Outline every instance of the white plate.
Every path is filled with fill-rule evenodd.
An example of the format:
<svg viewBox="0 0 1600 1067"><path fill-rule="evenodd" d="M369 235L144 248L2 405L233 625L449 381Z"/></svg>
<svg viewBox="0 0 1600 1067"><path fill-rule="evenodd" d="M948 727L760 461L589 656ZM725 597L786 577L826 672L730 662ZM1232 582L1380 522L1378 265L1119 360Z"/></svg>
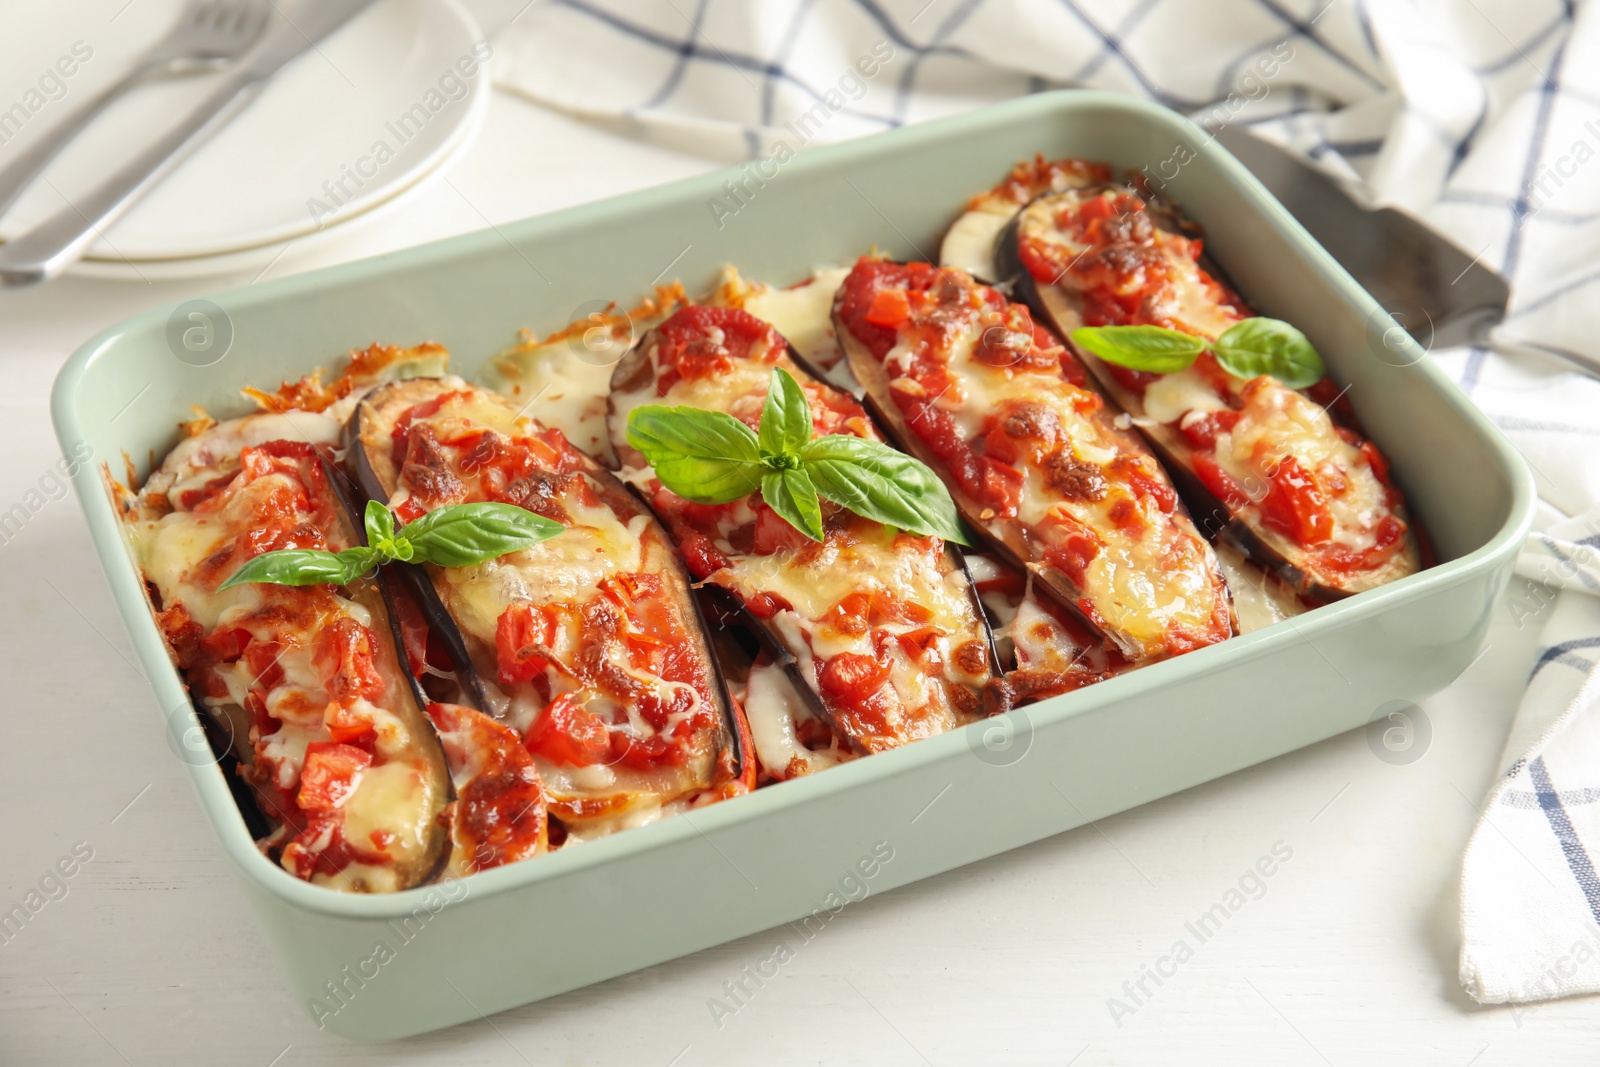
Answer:
<svg viewBox="0 0 1600 1067"><path fill-rule="evenodd" d="M348 25L282 70L256 101L118 221L89 251L89 260L141 263L223 255L280 244L356 217L414 185L468 140L467 134L482 120L490 89L486 46L476 25L456 0L379 0ZM213 75L145 87L130 95L74 143L0 223L0 238L11 238L59 209L106 174L109 161L125 159L183 114L187 103L203 95ZM39 5L37 18L61 17L63 39L72 39L70 5ZM168 0L164 22L170 24L184 7L183 0ZM117 73L107 67L95 72L104 82Z"/></svg>
<svg viewBox="0 0 1600 1067"><path fill-rule="evenodd" d="M236 276L249 282L391 251L418 241L401 239L398 243L381 221L392 218L432 184L430 179L447 171L471 146L477 126L475 121L453 145L435 169L419 175L416 181L361 212L341 215L337 222L282 242L212 255L154 260L81 259L67 269L72 276L121 281L146 282Z"/></svg>

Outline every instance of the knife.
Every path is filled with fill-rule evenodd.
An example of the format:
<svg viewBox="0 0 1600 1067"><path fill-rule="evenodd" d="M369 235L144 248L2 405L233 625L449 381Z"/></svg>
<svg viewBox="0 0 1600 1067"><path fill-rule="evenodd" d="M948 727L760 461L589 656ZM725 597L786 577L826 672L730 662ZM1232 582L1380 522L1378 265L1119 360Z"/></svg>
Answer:
<svg viewBox="0 0 1600 1067"><path fill-rule="evenodd" d="M1600 358L1523 339L1490 335L1507 313L1510 290L1507 280L1478 261L1483 249L1471 254L1402 210L1375 205L1365 195L1291 151L1237 127L1223 127L1215 136L1385 309L1392 318L1428 350L1466 344L1479 345L1509 352L1530 352L1556 359L1600 378ZM1387 320L1372 323L1375 343L1394 348L1385 340Z"/></svg>
<svg viewBox="0 0 1600 1067"><path fill-rule="evenodd" d="M1378 206L1299 155L1237 127L1223 127L1215 138L1245 166L1337 261L1425 348L1484 342L1489 330L1504 318L1510 293L1507 280L1478 261L1478 256L1459 247L1413 217L1395 208Z"/></svg>
<svg viewBox="0 0 1600 1067"><path fill-rule="evenodd" d="M9 286L29 285L52 278L81 257L102 232L181 163L191 152L244 110L282 67L345 24L374 0L304 0L287 15L277 11L273 28L225 74L205 99L178 125L83 196L43 222L0 247L0 283Z"/></svg>

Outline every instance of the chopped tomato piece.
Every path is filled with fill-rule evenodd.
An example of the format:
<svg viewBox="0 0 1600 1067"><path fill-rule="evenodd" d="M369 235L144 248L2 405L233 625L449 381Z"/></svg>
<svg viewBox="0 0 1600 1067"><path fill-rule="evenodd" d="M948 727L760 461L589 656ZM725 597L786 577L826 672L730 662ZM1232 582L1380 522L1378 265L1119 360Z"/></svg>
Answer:
<svg viewBox="0 0 1600 1067"><path fill-rule="evenodd" d="M1008 596L1022 596L1026 589L1026 579L1024 574L1018 570L1006 569L993 578L979 580L974 584L979 593L995 592Z"/></svg>
<svg viewBox="0 0 1600 1067"><path fill-rule="evenodd" d="M1165 480L1152 472L1138 456L1124 452L1112 461L1110 469L1122 475L1136 494L1141 497L1152 499L1162 511L1171 514L1177 506L1177 495Z"/></svg>
<svg viewBox="0 0 1600 1067"><path fill-rule="evenodd" d="M1230 510L1236 511L1250 504L1250 498L1238 481L1220 467L1212 455L1198 451L1193 457L1193 467L1198 478L1207 489Z"/></svg>
<svg viewBox="0 0 1600 1067"><path fill-rule="evenodd" d="M678 311L658 327L659 352L658 359L663 367L674 368L682 379L704 378L728 373L734 362L758 353L765 360L774 362L783 348L781 336L771 326L742 309L694 305Z"/></svg>
<svg viewBox="0 0 1600 1067"><path fill-rule="evenodd" d="M923 604L902 598L886 592L879 592L871 598L872 621L875 625L890 622L921 624L928 622L933 616L932 611Z"/></svg>
<svg viewBox="0 0 1600 1067"><path fill-rule="evenodd" d="M441 642L433 632L413 599L401 586L397 585L391 592L397 621L400 630L405 658L414 677L421 678L430 660L430 652L436 656L430 661L439 666L450 666L449 658Z"/></svg>
<svg viewBox="0 0 1600 1067"><path fill-rule="evenodd" d="M1263 522L1303 546L1311 546L1330 541L1333 533L1333 518L1321 488L1294 456L1286 456L1279 461L1272 473L1269 488L1261 504Z"/></svg>
<svg viewBox="0 0 1600 1067"><path fill-rule="evenodd" d="M1194 447L1210 452L1216 449L1216 438L1219 433L1231 431L1240 418L1240 413L1232 411L1212 411L1186 415L1180 423L1181 431Z"/></svg>
<svg viewBox="0 0 1600 1067"><path fill-rule="evenodd" d="M253 641L247 645L241 657L250 671L254 680L253 685L264 690L270 690L280 685L284 677L280 659L286 647L275 641Z"/></svg>
<svg viewBox="0 0 1600 1067"><path fill-rule="evenodd" d="M941 631L935 626L926 626L897 635L897 640L908 656L915 660L922 656L937 643Z"/></svg>
<svg viewBox="0 0 1600 1067"><path fill-rule="evenodd" d="M882 686L888 677L888 665L876 659L862 654L845 652L836 655L827 660L818 675L819 687L824 697L847 702L870 693Z"/></svg>
<svg viewBox="0 0 1600 1067"><path fill-rule="evenodd" d="M1099 538L1087 527L1072 523L1060 540L1046 548L1043 554L1045 560L1060 569L1078 586L1083 586L1087 568L1099 554L1102 546Z"/></svg>
<svg viewBox="0 0 1600 1067"><path fill-rule="evenodd" d="M299 807L305 811L320 812L331 811L341 806L356 787L362 772L372 764L373 756L359 748L338 742L313 742L307 745L297 800Z"/></svg>
<svg viewBox="0 0 1600 1067"><path fill-rule="evenodd" d="M684 534L680 542L680 549L690 570L696 578L703 580L713 573L730 565L728 557L717 548L710 539L701 534L690 531Z"/></svg>
<svg viewBox="0 0 1600 1067"><path fill-rule="evenodd" d="M500 615L496 629L496 646L498 677L501 683L509 685L543 678L550 662L543 653L554 645L557 633L557 619L549 609L518 601Z"/></svg>
<svg viewBox="0 0 1600 1067"><path fill-rule="evenodd" d="M309 880L317 873L336 874L355 859L342 836L342 820L337 814L319 813L306 820L305 827L284 848L281 861L285 868L301 879Z"/></svg>
<svg viewBox="0 0 1600 1067"><path fill-rule="evenodd" d="M762 502L754 507L757 513L752 550L755 555L769 555L784 549L799 548L810 540L792 525L781 517L769 506Z"/></svg>
<svg viewBox="0 0 1600 1067"><path fill-rule="evenodd" d="M910 308L908 294L905 289L889 288L876 291L865 316L866 321L875 325L887 328L896 328L910 316Z"/></svg>
<svg viewBox="0 0 1600 1067"><path fill-rule="evenodd" d="M981 499L999 515L1010 516L1015 514L1024 482L1024 474L1015 467L986 456L978 458L982 481Z"/></svg>
<svg viewBox="0 0 1600 1067"><path fill-rule="evenodd" d="M234 627L214 631L200 642L212 659L218 662L230 662L238 659L252 639L250 632L241 628Z"/></svg>
<svg viewBox="0 0 1600 1067"><path fill-rule="evenodd" d="M823 698L841 720L847 734L860 738L883 736L892 732L887 715L893 703L893 692L887 689L889 667L886 660L856 653L845 652L833 656L821 668L818 674L818 687Z"/></svg>
<svg viewBox="0 0 1600 1067"><path fill-rule="evenodd" d="M822 621L842 633L855 635L864 634L869 629L872 598L868 592L858 590L846 595L840 602L823 615Z"/></svg>
<svg viewBox="0 0 1600 1067"><path fill-rule="evenodd" d="M1389 464L1387 460L1370 441L1360 441L1358 446L1362 454L1366 459L1375 477L1387 488L1393 489Z"/></svg>
<svg viewBox="0 0 1600 1067"><path fill-rule="evenodd" d="M606 762L610 753L610 730L601 719L574 703L570 693L561 693L548 705L530 728L525 741L528 750L555 763L574 766L590 766Z"/></svg>
<svg viewBox="0 0 1600 1067"><path fill-rule="evenodd" d="M407 409L399 415L391 432L392 457L397 466L405 461L408 450L410 428L413 421L420 419L426 419L436 414L448 401L465 395L456 391L442 393Z"/></svg>
<svg viewBox="0 0 1600 1067"><path fill-rule="evenodd" d="M745 599L745 606L752 614L760 618L770 618L780 611L787 610L792 610L792 605L784 598L776 594L768 592L761 592Z"/></svg>
<svg viewBox="0 0 1600 1067"><path fill-rule="evenodd" d="M319 634L313 662L324 681L324 686L332 699L343 702L361 698L376 702L383 696L385 685L374 664L374 639L371 631L351 617L340 618Z"/></svg>
<svg viewBox="0 0 1600 1067"><path fill-rule="evenodd" d="M1403 538L1407 528L1404 522L1391 514L1386 514L1379 521L1373 533L1375 544L1363 550L1357 550L1336 542L1330 542L1320 550L1318 561L1323 568L1332 572L1346 574L1357 571L1375 569L1389 560L1403 547Z"/></svg>

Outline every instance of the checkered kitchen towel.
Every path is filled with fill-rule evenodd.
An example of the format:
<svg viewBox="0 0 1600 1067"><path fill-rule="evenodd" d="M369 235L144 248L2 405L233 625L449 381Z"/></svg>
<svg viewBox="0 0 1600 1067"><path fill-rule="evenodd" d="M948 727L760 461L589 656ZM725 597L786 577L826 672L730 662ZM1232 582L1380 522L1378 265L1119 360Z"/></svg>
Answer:
<svg viewBox="0 0 1600 1067"><path fill-rule="evenodd" d="M1076 85L1128 92L1203 118L1232 94L1231 120L1296 147L1336 172L1363 181L1379 200L1411 209L1514 281L1515 305L1493 344L1432 354L1523 451L1536 475L1541 496L1539 530L1524 550L1511 608L1524 624L1543 627L1546 643L1514 722L1504 766L1463 862L1461 980L1473 997L1488 1004L1600 991L1600 473L1600 384L1534 348L1600 356L1600 9L1554 0L1443 0L1427 5L1359 0L726 0L541 0L522 12L498 40L497 76L502 86L569 113L621 123L661 142L726 161L757 157L823 101L830 117L803 125L809 141L843 139L1047 88Z"/></svg>

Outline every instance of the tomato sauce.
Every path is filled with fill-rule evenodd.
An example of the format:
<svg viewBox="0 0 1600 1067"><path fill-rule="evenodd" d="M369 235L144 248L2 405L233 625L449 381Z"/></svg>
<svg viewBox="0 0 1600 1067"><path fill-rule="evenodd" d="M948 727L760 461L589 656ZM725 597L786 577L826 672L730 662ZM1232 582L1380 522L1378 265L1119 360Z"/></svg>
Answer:
<svg viewBox="0 0 1600 1067"><path fill-rule="evenodd" d="M527 750L562 766L620 765L640 769L681 765L693 754L695 738L713 725L717 708L710 679L677 604L656 574L625 573L602 580L595 596L544 603L516 600L498 617L493 637L497 679L504 687L530 687L544 706L535 716L523 740ZM400 481L410 492L396 513L406 522L444 504L486 501L511 504L570 526L574 520L567 507L599 508L604 506L585 470L588 463L557 429L510 435L450 415L451 401L471 399L468 392L447 392L405 410L399 419L392 439L405 456ZM714 361L687 341L680 346L680 359L696 373L715 373ZM656 733L636 738L620 729L631 706ZM602 696L618 707L615 720L595 713L585 706ZM634 671L671 684L664 689L640 681ZM625 524L638 510L617 514Z"/></svg>

